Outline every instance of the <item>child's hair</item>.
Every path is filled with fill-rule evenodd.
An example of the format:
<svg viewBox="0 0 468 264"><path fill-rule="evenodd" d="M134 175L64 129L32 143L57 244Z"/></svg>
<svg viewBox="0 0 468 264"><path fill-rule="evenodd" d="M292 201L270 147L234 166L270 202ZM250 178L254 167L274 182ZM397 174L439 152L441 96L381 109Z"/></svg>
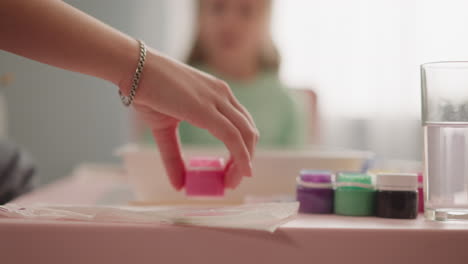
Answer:
<svg viewBox="0 0 468 264"><path fill-rule="evenodd" d="M279 70L280 62L280 56L277 48L271 36L271 33L269 33L267 38L262 47L261 52L258 59L259 67L264 70L269 70L277 72ZM201 47L200 35L197 33L196 39L192 47L188 57L187 62L190 65L200 65L205 63L205 58L202 46ZM198 0L197 9L197 22L201 14L201 1L203 0ZM265 0L270 14L272 0Z"/></svg>

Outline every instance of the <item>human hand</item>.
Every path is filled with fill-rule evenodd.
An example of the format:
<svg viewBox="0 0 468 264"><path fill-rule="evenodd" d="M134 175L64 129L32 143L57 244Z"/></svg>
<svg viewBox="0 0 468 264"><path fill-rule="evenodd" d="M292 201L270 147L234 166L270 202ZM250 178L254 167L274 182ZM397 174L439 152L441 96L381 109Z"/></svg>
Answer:
<svg viewBox="0 0 468 264"><path fill-rule="evenodd" d="M252 176L252 170L251 161L259 135L252 117L244 107L239 103L226 83L214 77L163 56L151 49L148 49L144 70L134 102L134 107L138 113L148 124L151 128L168 175L173 186L179 191L184 185L185 169L182 157L178 132L178 126L180 121L184 120L195 126L206 129L225 144L231 155L231 159L226 169L225 185L229 188L236 188L240 183L242 176ZM131 81L126 79L119 84L121 90L124 94L128 94Z"/></svg>

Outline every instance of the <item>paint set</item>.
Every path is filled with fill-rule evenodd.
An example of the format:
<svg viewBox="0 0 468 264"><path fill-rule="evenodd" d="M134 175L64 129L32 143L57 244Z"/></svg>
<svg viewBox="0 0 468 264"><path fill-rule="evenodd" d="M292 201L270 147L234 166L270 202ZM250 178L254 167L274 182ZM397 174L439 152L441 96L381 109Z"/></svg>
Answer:
<svg viewBox="0 0 468 264"><path fill-rule="evenodd" d="M422 175L409 173L393 173L381 172L373 173L343 172L333 173L329 171L311 170L302 170L296 180L296 199L300 202L299 212L314 214L333 214L348 216L376 216L385 218L412 219L417 217L418 211L422 212L424 207L423 202ZM199 157L188 160L185 181L185 191L187 196L193 198L222 198L224 194L224 186L225 164L223 159L218 157Z"/></svg>
<svg viewBox="0 0 468 264"><path fill-rule="evenodd" d="M300 204L299 212L303 213L318 214L329 214L334 213L338 215L351 216L376 216L386 218L409 219L413 219L417 217L418 211L423 211L422 189L421 184L422 176L410 173L382 173L372 174L352 172L340 172L335 174L327 171L303 170L297 178L297 189L296 196Z"/></svg>

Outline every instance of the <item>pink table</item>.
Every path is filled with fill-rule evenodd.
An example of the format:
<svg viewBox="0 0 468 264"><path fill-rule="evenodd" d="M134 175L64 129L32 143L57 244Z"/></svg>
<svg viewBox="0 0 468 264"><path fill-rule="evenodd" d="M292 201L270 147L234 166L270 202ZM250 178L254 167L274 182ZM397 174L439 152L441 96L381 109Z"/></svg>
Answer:
<svg viewBox="0 0 468 264"><path fill-rule="evenodd" d="M97 223L0 219L0 264L21 263L110 263L114 264L127 263L261 263L380 263L468 263L468 223L449 223L429 222L420 217L416 220L394 220L371 218L342 217L331 215L300 215L294 220L281 227L273 234L255 231L234 230L140 224ZM24 204L37 202L56 203L93 204L102 192L113 185L105 181L91 183L70 177L20 198L16 202Z"/></svg>

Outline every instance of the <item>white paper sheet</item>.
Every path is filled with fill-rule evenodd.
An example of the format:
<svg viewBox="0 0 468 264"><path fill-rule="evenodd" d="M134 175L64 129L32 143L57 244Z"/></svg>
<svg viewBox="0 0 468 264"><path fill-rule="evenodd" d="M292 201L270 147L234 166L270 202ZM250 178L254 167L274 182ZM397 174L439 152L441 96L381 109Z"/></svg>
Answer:
<svg viewBox="0 0 468 264"><path fill-rule="evenodd" d="M17 204L8 204L0 207L0 217L41 219L52 220L70 220L100 222L154 223L162 223L211 227L226 228L252 229L273 232L282 224L292 219L298 212L298 202L286 202L282 203L262 203L248 204L236 206L214 207L166 207L106 206L50 205L46 205L22 206Z"/></svg>

